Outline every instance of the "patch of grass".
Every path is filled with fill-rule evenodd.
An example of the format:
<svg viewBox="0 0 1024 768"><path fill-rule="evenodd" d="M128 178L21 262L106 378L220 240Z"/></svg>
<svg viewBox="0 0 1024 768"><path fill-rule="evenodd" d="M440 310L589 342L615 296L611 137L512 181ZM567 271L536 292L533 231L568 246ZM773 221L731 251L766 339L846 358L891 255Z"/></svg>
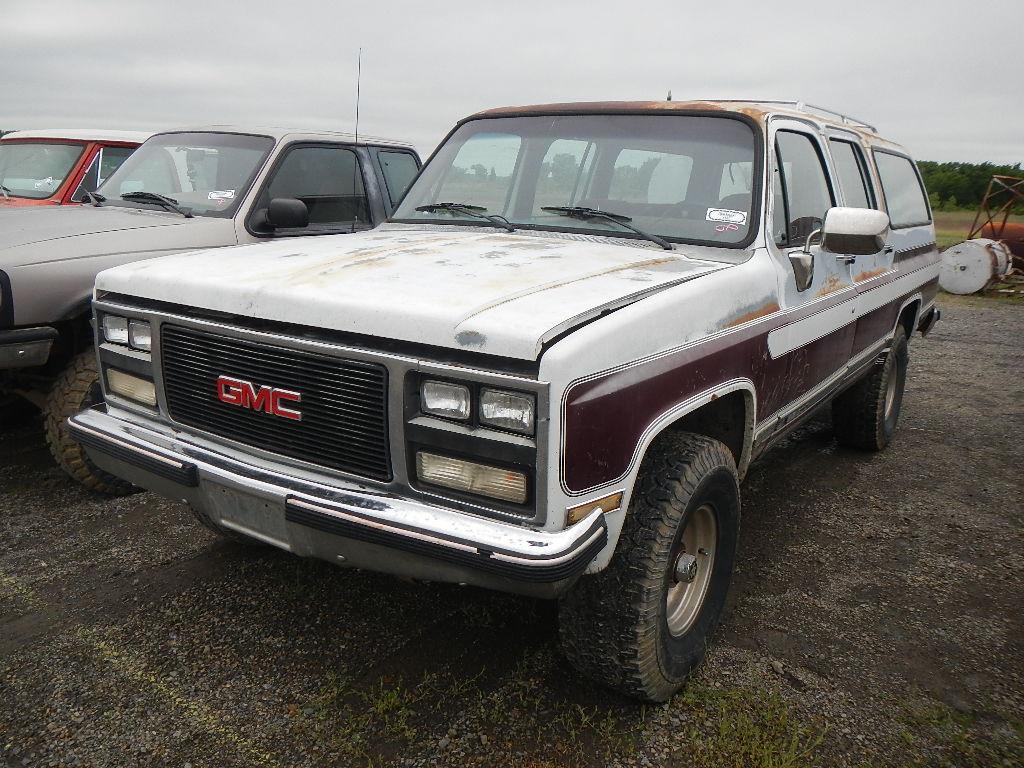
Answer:
<svg viewBox="0 0 1024 768"><path fill-rule="evenodd" d="M338 755L372 764L379 755L379 749L385 745L400 746L409 744L418 734L417 727L430 715L441 710L452 698L461 696L476 683L478 676L468 677L449 672L444 675L427 674L417 684L407 685L402 681L382 677L367 687L356 688L342 682L334 675L329 675L319 690L305 706L291 705L288 711L296 729Z"/></svg>
<svg viewBox="0 0 1024 768"><path fill-rule="evenodd" d="M934 211L934 224L936 232L936 239L939 249L942 250L965 240L970 229L975 219L976 211L972 210L959 210L955 211ZM1010 216L1009 222L1024 222L1024 217L1018 216Z"/></svg>
<svg viewBox="0 0 1024 768"><path fill-rule="evenodd" d="M903 725L902 738L914 756L905 765L909 768L922 768L926 766L938 766L954 768L994 768L998 766L1024 766L1024 720L993 718L984 720L972 714L959 712L939 703L930 702L925 704L909 705L899 718Z"/></svg>
<svg viewBox="0 0 1024 768"><path fill-rule="evenodd" d="M818 764L818 749L824 737L824 730L797 717L777 693L746 688L719 689L692 681L679 696L672 708L685 710L685 718L678 747L673 752L672 763L698 768L728 766L747 768L802 768Z"/></svg>

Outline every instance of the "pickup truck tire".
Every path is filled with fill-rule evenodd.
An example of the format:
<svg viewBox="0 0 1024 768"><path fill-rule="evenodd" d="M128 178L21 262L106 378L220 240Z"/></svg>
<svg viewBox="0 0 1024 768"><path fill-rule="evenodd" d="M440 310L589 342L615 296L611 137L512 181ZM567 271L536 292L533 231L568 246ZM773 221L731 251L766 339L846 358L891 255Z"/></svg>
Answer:
<svg viewBox="0 0 1024 768"><path fill-rule="evenodd" d="M80 444L71 436L67 427L67 418L101 401L102 397L96 361L96 353L91 349L76 356L65 369L51 388L44 411L46 440L50 451L57 464L72 478L90 490L109 495L124 495L140 491L137 487L106 472L94 465Z"/></svg>
<svg viewBox="0 0 1024 768"><path fill-rule="evenodd" d="M908 340L901 324L897 329L889 351L882 363L875 365L870 374L836 397L831 404L834 434L841 445L869 451L880 451L888 445L895 432L900 412L909 360Z"/></svg>
<svg viewBox="0 0 1024 768"><path fill-rule="evenodd" d="M734 567L740 522L740 498L735 460L727 447L717 440L691 433L676 433L659 438L645 457L614 556L606 569L595 576L585 576L559 604L559 628L561 643L567 658L582 674L625 695L648 702L664 702L680 689L701 659L722 612Z"/></svg>

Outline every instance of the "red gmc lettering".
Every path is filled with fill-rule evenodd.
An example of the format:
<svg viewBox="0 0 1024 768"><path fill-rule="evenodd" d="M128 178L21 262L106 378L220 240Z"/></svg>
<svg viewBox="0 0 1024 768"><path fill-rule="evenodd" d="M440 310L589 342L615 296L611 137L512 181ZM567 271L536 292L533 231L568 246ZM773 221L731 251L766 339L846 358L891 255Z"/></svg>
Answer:
<svg viewBox="0 0 1024 768"><path fill-rule="evenodd" d="M301 410L286 407L283 403L301 403L301 393L264 386L257 387L252 383L222 375L217 378L217 397L221 402L246 408L293 420L301 420Z"/></svg>

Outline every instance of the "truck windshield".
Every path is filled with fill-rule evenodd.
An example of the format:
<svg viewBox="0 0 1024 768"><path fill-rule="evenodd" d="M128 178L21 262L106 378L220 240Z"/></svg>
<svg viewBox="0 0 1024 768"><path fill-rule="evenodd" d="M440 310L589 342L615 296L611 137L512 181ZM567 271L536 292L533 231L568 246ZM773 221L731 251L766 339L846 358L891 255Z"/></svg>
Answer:
<svg viewBox="0 0 1024 768"><path fill-rule="evenodd" d="M636 228L669 241L740 247L755 226L752 205L759 187L753 129L744 121L722 116L641 115L585 115L484 118L465 122L443 145L415 181L393 216L392 221L494 226L492 222L461 212L459 206L479 206L488 215L501 216L516 228L555 230L634 238L642 237L605 216L578 216L579 210L607 211ZM440 202L460 205L439 207Z"/></svg>
<svg viewBox="0 0 1024 768"><path fill-rule="evenodd" d="M84 149L82 144L4 141L0 143L0 182L9 196L33 199L46 199L56 193L76 164Z"/></svg>
<svg viewBox="0 0 1024 768"><path fill-rule="evenodd" d="M154 136L143 144L99 189L108 204L143 208L154 207L139 197L125 201L121 196L142 192L159 194L172 199L196 216L220 217L227 218L233 215L274 144L270 137L222 133L166 133Z"/></svg>

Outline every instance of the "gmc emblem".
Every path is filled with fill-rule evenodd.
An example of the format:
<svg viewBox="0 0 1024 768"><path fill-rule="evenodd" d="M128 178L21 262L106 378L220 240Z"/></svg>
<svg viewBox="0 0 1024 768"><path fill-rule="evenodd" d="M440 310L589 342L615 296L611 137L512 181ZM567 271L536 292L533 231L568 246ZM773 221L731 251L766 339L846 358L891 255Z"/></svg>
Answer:
<svg viewBox="0 0 1024 768"><path fill-rule="evenodd" d="M301 411L283 406L283 403L301 403L301 393L264 386L257 387L252 383L222 375L217 378L217 396L221 402L293 420L301 420Z"/></svg>

